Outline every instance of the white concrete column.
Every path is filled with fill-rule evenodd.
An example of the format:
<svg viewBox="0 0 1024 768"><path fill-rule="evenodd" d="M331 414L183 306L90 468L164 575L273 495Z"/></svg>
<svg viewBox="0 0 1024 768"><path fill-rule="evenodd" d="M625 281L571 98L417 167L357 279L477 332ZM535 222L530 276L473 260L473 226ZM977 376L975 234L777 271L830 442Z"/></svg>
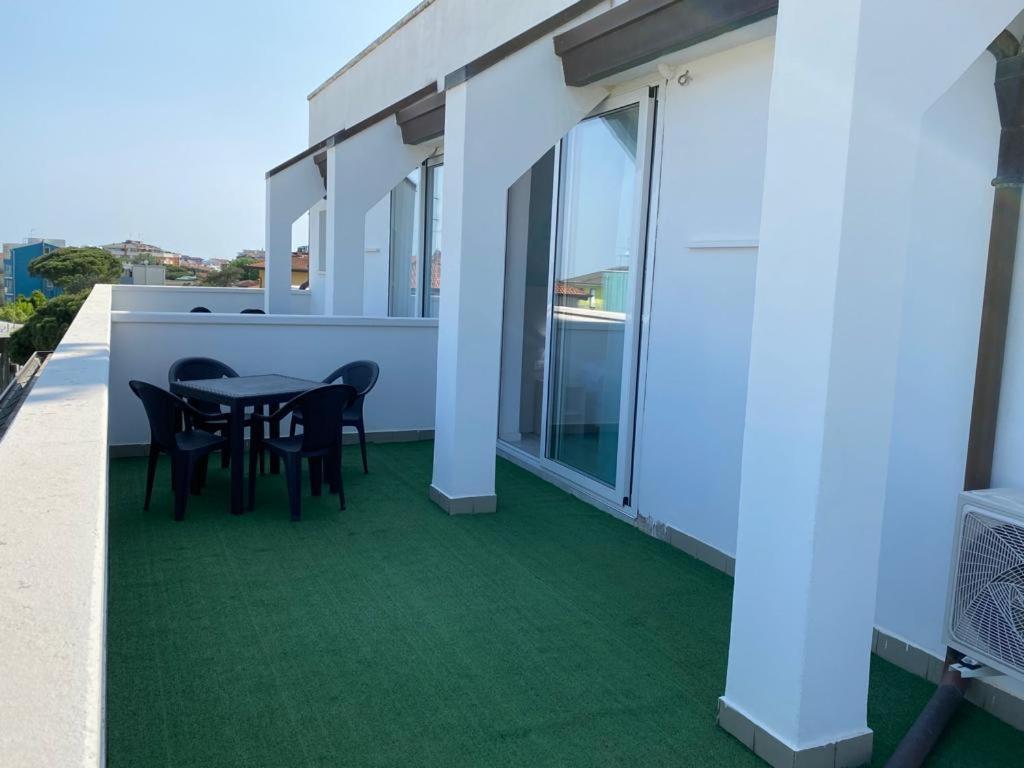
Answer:
<svg viewBox="0 0 1024 768"><path fill-rule="evenodd" d="M287 313L291 280L292 224L324 195L323 181L311 156L301 160L266 179L265 250L266 265L264 301L266 313Z"/></svg>
<svg viewBox="0 0 1024 768"><path fill-rule="evenodd" d="M362 316L364 310L363 294L364 286L365 232L366 214L411 171L438 148L434 143L411 146L404 144L399 126L394 118L388 118L329 148L327 152L327 183L328 187L326 235L328 256L325 284L325 314Z"/></svg>
<svg viewBox="0 0 1024 768"><path fill-rule="evenodd" d="M843 3L785 0L780 8L769 114L768 140L742 473L733 617L726 691L720 703L719 723L773 765L792 765L796 755L808 753L832 766L861 765L871 756L872 737L866 721L867 689L899 330L900 307L918 134L923 113L1013 17L1015 2L990 2L985 9L949 2L858 0ZM929 66L923 67L910 39L927 39Z"/></svg>
<svg viewBox="0 0 1024 768"><path fill-rule="evenodd" d="M565 87L559 61L545 38L447 92L443 199L442 278L439 326L434 464L431 497L450 513L494 511L496 504L494 482L497 427L507 196L509 186L604 98L605 90L594 86L580 89Z"/></svg>

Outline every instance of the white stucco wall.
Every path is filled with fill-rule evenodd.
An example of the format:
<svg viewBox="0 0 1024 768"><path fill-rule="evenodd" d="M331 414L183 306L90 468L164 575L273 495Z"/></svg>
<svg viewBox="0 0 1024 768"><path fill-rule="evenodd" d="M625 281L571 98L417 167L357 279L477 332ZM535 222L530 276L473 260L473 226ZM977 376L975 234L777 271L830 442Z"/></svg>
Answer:
<svg viewBox="0 0 1024 768"><path fill-rule="evenodd" d="M446 75L572 4L576 0L522 0L512 3L482 3L477 0L436 0L392 34L375 49L345 71L343 75L328 81L314 92L309 101L309 140L313 143L378 111L418 90L432 81L442 82ZM614 4L605 0L579 19L584 19L606 10Z"/></svg>
<svg viewBox="0 0 1024 768"><path fill-rule="evenodd" d="M881 554L876 622L882 629L942 657L942 628L957 496L963 485L993 193L989 182L995 174L999 127L993 89L994 59L986 53L931 110L925 119L915 187L911 245L908 258ZM1019 418L1016 412L1024 396L1024 389L1010 372L1004 385L1002 425ZM1013 438L1006 438L996 458L1005 480L1012 453L1020 463L1024 450L1007 450ZM1018 319L1016 336L1010 339L1009 360L1020 360L1024 345L1020 332L1024 326ZM1024 473L1015 472L1018 486L1024 479Z"/></svg>
<svg viewBox="0 0 1024 768"><path fill-rule="evenodd" d="M371 317L387 317L389 305L390 227L390 194L388 194L367 213L365 225L364 286L363 301L364 315Z"/></svg>
<svg viewBox="0 0 1024 768"><path fill-rule="evenodd" d="M661 187L656 233L649 348L637 481L638 513L697 538L726 553L734 554L753 300L773 38L767 38L690 63L693 82L684 88L673 82L661 90L664 115Z"/></svg>
<svg viewBox="0 0 1024 768"><path fill-rule="evenodd" d="M158 313L113 313L111 318L110 445L135 445L148 443L149 433L143 409L127 385L132 378L166 386L169 366L178 358L189 356L209 356L226 362L241 374L279 373L318 381L342 364L359 359L372 359L380 365L381 375L373 394L366 399L365 415L368 432L433 430L436 370L437 321L425 319L309 318L275 316L226 316Z"/></svg>

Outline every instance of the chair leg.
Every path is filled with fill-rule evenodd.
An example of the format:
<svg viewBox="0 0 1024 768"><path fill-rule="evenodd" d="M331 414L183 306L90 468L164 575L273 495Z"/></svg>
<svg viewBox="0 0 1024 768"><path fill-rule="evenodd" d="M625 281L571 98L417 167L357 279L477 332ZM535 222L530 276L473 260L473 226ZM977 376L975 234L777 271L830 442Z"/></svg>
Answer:
<svg viewBox="0 0 1024 768"><path fill-rule="evenodd" d="M309 470L310 476L311 492L314 497L319 497L322 493L324 463L322 457L309 457Z"/></svg>
<svg viewBox="0 0 1024 768"><path fill-rule="evenodd" d="M172 457L172 462L175 480L174 495L174 521L183 521L189 495L192 470L190 459L182 454Z"/></svg>
<svg viewBox="0 0 1024 768"><path fill-rule="evenodd" d="M190 487L190 491L192 495L200 495L206 481L208 470L208 455L196 460L192 466L194 470L191 474Z"/></svg>
<svg viewBox="0 0 1024 768"><path fill-rule="evenodd" d="M337 477L337 466L338 460L336 451L332 449L331 451L324 459L323 469L324 477L328 485L328 489L331 494L338 494Z"/></svg>
<svg viewBox="0 0 1024 768"><path fill-rule="evenodd" d="M248 468L248 510L253 511L255 504L256 469L257 457L259 460L262 475L264 449L261 442L259 432L254 428L250 430L250 438Z"/></svg>
<svg viewBox="0 0 1024 768"><path fill-rule="evenodd" d="M364 474L368 474L368 470L366 446L365 429L363 422L361 420L355 425L358 432L362 462L364 470Z"/></svg>
<svg viewBox="0 0 1024 768"><path fill-rule="evenodd" d="M346 508L346 501L343 482L343 477L341 455L342 450L341 445L341 441L339 438L338 444L330 461L332 468L333 480L335 481L339 498L339 507L343 512Z"/></svg>
<svg viewBox="0 0 1024 768"><path fill-rule="evenodd" d="M289 508L292 521L299 521L301 518L301 485L302 463L301 458L291 454L285 461L285 466L286 480L289 498Z"/></svg>
<svg viewBox="0 0 1024 768"><path fill-rule="evenodd" d="M153 499L153 482L157 475L157 462L160 461L160 448L156 442L150 442L150 464L145 469L145 501L142 505L142 509L150 509L150 500Z"/></svg>

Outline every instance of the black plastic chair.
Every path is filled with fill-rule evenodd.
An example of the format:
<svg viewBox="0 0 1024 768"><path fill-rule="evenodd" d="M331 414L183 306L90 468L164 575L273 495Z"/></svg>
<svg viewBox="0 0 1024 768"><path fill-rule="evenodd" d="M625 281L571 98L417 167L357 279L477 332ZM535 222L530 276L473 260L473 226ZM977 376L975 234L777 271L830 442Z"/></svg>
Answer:
<svg viewBox="0 0 1024 768"><path fill-rule="evenodd" d="M358 433L364 473L368 473L363 405L366 396L373 389L379 377L379 365L372 361L356 361L340 367L323 380L323 384L331 384L340 379L344 383L353 386L357 391L357 397L344 413L342 427L354 427ZM296 427L304 425L304 415L300 410L292 414L290 434L295 435Z"/></svg>
<svg viewBox="0 0 1024 768"><path fill-rule="evenodd" d="M240 314L253 314L264 315L266 314L263 309L255 308L248 308L241 310Z"/></svg>
<svg viewBox="0 0 1024 768"><path fill-rule="evenodd" d="M157 464L160 452L168 454L171 459L171 473L174 496L174 520L183 521L189 492L199 492L193 481L201 475L209 454L225 445L226 439L205 431L186 427L183 431L179 429L183 415L197 419L203 415L182 399L156 386L133 379L128 384L142 402L146 412L151 432L144 509L149 509Z"/></svg>
<svg viewBox="0 0 1024 768"><path fill-rule="evenodd" d="M264 439L262 426L252 430L254 438L250 447L249 470L249 510L255 507L255 466L257 452L265 448L282 459L285 469L291 519L298 522L301 518L302 459L309 459L312 491L313 497L321 494L323 478L326 474L331 492L338 492L340 510L346 509L341 464L341 439L343 414L359 395L353 386L341 384L318 387L299 395L268 416L253 414L254 424L279 422L286 416L300 409L306 414L308 422L301 435Z"/></svg>
<svg viewBox="0 0 1024 768"><path fill-rule="evenodd" d="M211 313L211 310L203 306L196 306L191 309L189 313Z"/></svg>
<svg viewBox="0 0 1024 768"><path fill-rule="evenodd" d="M201 357L187 357L175 361L171 366L168 373L168 381L170 385L176 382L218 378L236 378L239 374L225 363L211 358ZM219 434L226 438L229 434L230 418L229 414L223 412L220 405L206 401L190 399L189 404L203 415L202 419L194 419L194 425L206 431ZM225 468L230 464L230 450L226 446L221 455L221 466Z"/></svg>

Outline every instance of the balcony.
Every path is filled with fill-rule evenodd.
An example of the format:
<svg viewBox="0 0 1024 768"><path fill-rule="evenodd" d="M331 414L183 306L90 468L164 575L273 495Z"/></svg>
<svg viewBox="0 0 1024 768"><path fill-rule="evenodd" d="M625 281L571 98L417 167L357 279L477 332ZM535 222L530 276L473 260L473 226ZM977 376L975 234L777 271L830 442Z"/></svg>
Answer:
<svg viewBox="0 0 1024 768"><path fill-rule="evenodd" d="M436 321L237 314L257 293L202 294L215 313L189 315L189 289L114 289L98 286L51 358L0 447L6 498L19 500L16 512L0 518L0 679L19 695L0 700L0 750L11 765L209 766L354 765L757 765L759 760L715 723L714 703L724 684L730 632L732 579L505 461L497 462L498 515L448 516L430 501ZM190 503L185 523L173 523L166 461L161 466L150 511L142 511L146 465L137 448L149 438L141 409L126 387L129 377L161 382L172 359L188 353L229 359L243 374L285 370L307 377L373 350L384 371L369 418L371 475L361 474L357 450L345 453L348 510L339 513L335 497L304 494L302 523L290 522L283 477L260 476L256 510L237 518L227 514L228 472L212 463L207 485ZM872 667L869 724L875 731L875 764L885 760L932 691L932 685L876 657ZM964 707L932 765L1007 765L1024 749L1024 735L971 705Z"/></svg>
<svg viewBox="0 0 1024 768"><path fill-rule="evenodd" d="M192 500L184 525L172 521L166 462L161 468L152 509L142 512L145 460L124 458L111 463L107 737L109 766L458 765L667 765L740 766L761 762L715 724L714 702L725 681L732 579L502 461L498 470L499 515L450 518L427 499L432 455L431 442L371 446L371 475L363 476L355 450L345 456L348 509L339 513L335 497L305 498L302 524L290 523L283 478L267 475L258 481L258 509L238 519L226 514L227 472L212 468L208 488ZM930 693L930 685L876 658L873 669L869 724L875 729L877 765L887 757ZM1024 746L1024 735L971 706L943 745L933 765L1010 765Z"/></svg>

